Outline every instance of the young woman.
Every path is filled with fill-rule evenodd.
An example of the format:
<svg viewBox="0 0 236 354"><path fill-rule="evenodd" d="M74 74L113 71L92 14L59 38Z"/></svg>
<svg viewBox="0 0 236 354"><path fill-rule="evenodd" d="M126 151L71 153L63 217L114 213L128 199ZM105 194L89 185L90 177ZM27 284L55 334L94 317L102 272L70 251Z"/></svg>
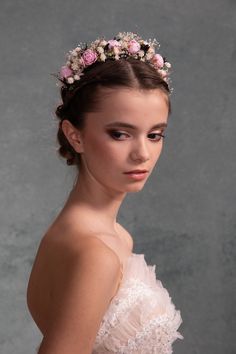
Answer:
<svg viewBox="0 0 236 354"><path fill-rule="evenodd" d="M148 354L152 353L165 354L172 353L172 344L176 338L184 338L177 330L182 321L180 311L176 310L167 291L155 275L155 266L147 265L143 254L133 253L133 238L127 230L116 221L119 208L127 193L141 191L159 158L163 147L164 134L171 109L168 71L171 66L160 54L155 53L155 46L160 45L156 40L145 41L139 36L131 32L121 32L111 40L99 39L84 47L79 46L68 53L68 58L60 73L62 104L55 110L59 121L58 139L60 156L67 159L67 164L76 166L78 173L76 181L62 210L42 238L32 269L27 290L27 301L30 313L43 335L38 354L74 354L133 353Z"/></svg>

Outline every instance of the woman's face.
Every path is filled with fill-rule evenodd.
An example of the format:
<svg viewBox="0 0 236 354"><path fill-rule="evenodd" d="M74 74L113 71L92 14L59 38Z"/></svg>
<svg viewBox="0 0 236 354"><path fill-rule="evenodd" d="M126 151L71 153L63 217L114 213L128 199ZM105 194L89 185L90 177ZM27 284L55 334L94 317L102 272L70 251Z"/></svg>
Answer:
<svg viewBox="0 0 236 354"><path fill-rule="evenodd" d="M83 170L88 175L107 188L120 192L130 192L139 191L147 180L160 156L163 145L163 137L159 134L163 134L167 124L168 114L167 96L159 89L139 91L139 90L123 88L115 89L106 89L102 88L102 101L98 111L87 113L85 127L82 134L82 141L83 149L81 155L82 162L84 167ZM141 180L124 173L136 169L149 170Z"/></svg>

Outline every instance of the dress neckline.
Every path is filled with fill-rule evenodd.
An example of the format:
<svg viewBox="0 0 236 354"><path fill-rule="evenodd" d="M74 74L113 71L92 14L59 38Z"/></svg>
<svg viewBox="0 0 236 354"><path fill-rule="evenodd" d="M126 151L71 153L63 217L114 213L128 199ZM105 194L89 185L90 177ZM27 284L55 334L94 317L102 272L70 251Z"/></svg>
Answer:
<svg viewBox="0 0 236 354"><path fill-rule="evenodd" d="M89 237L94 237L104 244L105 244L105 246L112 250L115 253L119 260L120 264L120 269L122 274L122 278L124 274L124 267L125 269L124 262L126 266L126 264L128 260L129 259L135 257L144 257L144 254L142 253L137 253L133 252L128 255L125 259L123 263L120 258L120 257L117 253L116 251L115 251L101 239L97 236L93 235L95 236L91 236Z"/></svg>
<svg viewBox="0 0 236 354"><path fill-rule="evenodd" d="M126 257L125 261L125 265L127 265L128 260L133 258L138 257L144 258L144 254L142 253L137 253L133 252L128 256ZM123 274L124 269L124 265L121 261L121 265L122 273Z"/></svg>
<svg viewBox="0 0 236 354"><path fill-rule="evenodd" d="M120 267L122 275L122 279L124 275L124 271L127 266L128 261L131 259L133 259L137 257L144 258L144 254L142 253L137 253L133 252L125 258L124 262L123 263L120 259ZM120 258L114 250L114 252L118 256L119 260Z"/></svg>
<svg viewBox="0 0 236 354"><path fill-rule="evenodd" d="M131 264L127 262L133 262L131 261L137 258L144 259L144 254L142 253L137 253L133 252L128 256L127 256L123 264L120 260L120 268L121 274L119 282L117 286L116 292L110 300L110 304L112 302L115 297L116 299L116 297L118 293L124 278L124 276L128 266ZM116 254L118 257L118 258L120 257ZM115 251L114 253L116 253Z"/></svg>

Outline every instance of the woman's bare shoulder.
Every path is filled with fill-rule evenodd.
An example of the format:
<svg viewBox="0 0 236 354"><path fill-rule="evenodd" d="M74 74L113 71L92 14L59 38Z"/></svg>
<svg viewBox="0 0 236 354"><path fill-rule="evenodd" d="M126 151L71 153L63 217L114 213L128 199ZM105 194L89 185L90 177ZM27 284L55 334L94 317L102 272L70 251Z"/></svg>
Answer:
<svg viewBox="0 0 236 354"><path fill-rule="evenodd" d="M58 280L60 283L61 274L65 269L66 267L74 264L86 259L88 259L92 266L93 261L95 263L100 259L104 257L112 262L112 258L115 267L120 268L120 260L118 256L112 249L99 239L97 237L83 233L77 233L76 236L72 233L68 232L64 237L52 237L46 236L44 241L47 251L49 257L51 253L51 263L53 266L53 278L56 279L58 275Z"/></svg>
<svg viewBox="0 0 236 354"><path fill-rule="evenodd" d="M85 271L87 273L89 269L95 268L107 264L107 270L110 273L115 285L117 285L120 279L121 273L121 264L119 256L117 255L115 251L98 238L92 235L87 234L84 232L77 232L75 236L73 231L68 230L67 235L59 236L57 239L56 235L50 234L45 235L44 241L47 251L47 256L50 262L51 276L51 294L52 298L55 298L61 290L62 280L63 274L67 274L66 278L73 267L79 267L81 272Z"/></svg>
<svg viewBox="0 0 236 354"><path fill-rule="evenodd" d="M91 352L92 346L97 332L103 316L111 300L116 292L120 277L120 264L118 258L111 249L94 237L79 236L78 244L72 244L72 239L69 234L67 241L63 242L59 239L56 240L52 237L46 236L44 242L49 243L49 247L54 253L54 257L52 263L56 261L54 268L54 276L51 284L52 294L48 319L47 333L42 344L42 350L52 349L59 352L59 348L63 352L69 348L74 350L74 344L82 348L86 348L87 352ZM79 339L77 333L80 333Z"/></svg>
<svg viewBox="0 0 236 354"><path fill-rule="evenodd" d="M115 258L120 265L120 260L118 256L115 251L100 239L96 236L89 233L84 230L77 228L76 229L68 228L66 229L66 233L60 231L60 228L55 227L46 232L42 240L42 248L44 248L47 255L51 260L50 264L53 264L58 271L58 264L63 265L67 259L69 261L73 256L78 257L83 255L91 250L99 252L100 250L104 250L104 252L110 253L111 256ZM106 234L103 235L106 236Z"/></svg>
<svg viewBox="0 0 236 354"><path fill-rule="evenodd" d="M74 231L68 227L64 228L57 224L57 227L52 227L45 233L40 242L31 272L27 289L27 298L28 306L33 317L40 329L42 333L45 333L48 321L50 310L52 303L61 291L63 284L62 280L64 275L67 277L68 270L79 267L81 272L87 272L86 265L90 269L99 265L95 262L100 262L101 268L104 263L110 264L107 268L113 274L114 280L118 284L120 276L120 260L117 254L103 242L97 238L89 235L78 229ZM39 297L38 288L43 289Z"/></svg>

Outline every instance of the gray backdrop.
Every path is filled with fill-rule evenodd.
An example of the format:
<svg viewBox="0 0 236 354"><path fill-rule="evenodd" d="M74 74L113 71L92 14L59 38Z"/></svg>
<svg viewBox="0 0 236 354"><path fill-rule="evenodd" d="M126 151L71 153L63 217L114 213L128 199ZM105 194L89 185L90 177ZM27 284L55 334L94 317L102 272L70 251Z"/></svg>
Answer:
<svg viewBox="0 0 236 354"><path fill-rule="evenodd" d="M177 308L181 310L183 321L180 330L185 339L174 342L174 354L236 354L235 327L235 242L236 230L235 151L236 35L236 2L232 0L182 1L138 0L130 2L125 0L75 1L1 0L1 58L1 126L0 133L1 167L0 171L1 187L1 259L0 304L1 308L0 335L0 352L4 354L32 354L41 340L41 334L31 318L26 306L26 288L33 261L42 236L62 206L72 186L75 174L74 170L56 156L56 135L57 125L53 110L60 101L56 80L50 73L56 72L65 61L65 53L80 42L90 41L103 35L108 39L120 31L137 31L144 38L157 38L161 43L160 53L166 56L173 65L172 82L174 89L172 96L173 113L170 117L163 151L155 170L141 192L128 195L120 210L119 220L134 236L134 252L139 253L144 252L148 264L157 264L157 276L168 290Z"/></svg>

